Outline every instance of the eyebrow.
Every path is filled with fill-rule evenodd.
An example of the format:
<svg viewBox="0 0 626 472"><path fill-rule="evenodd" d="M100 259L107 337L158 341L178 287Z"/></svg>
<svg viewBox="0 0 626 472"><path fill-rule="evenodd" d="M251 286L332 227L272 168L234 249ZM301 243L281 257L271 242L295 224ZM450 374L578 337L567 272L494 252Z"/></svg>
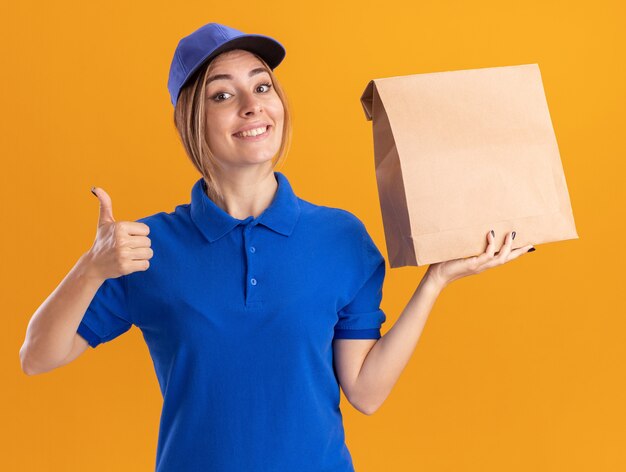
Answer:
<svg viewBox="0 0 626 472"><path fill-rule="evenodd" d="M233 79L233 76L229 74L217 74L207 78L206 85L207 85L213 81L218 80L226 79L231 80ZM266 72L268 71L264 68L255 68L249 72L248 76L251 77L260 73Z"/></svg>

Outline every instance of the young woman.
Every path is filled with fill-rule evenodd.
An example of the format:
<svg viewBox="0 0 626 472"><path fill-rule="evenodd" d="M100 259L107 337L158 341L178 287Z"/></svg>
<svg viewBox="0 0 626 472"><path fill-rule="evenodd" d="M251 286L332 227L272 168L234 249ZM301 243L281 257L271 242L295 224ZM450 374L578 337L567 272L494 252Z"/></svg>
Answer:
<svg viewBox="0 0 626 472"><path fill-rule="evenodd" d="M175 124L186 151L201 176L191 189L191 203L132 222L114 220L110 196L100 187L93 191L101 203L96 241L32 317L20 355L26 374L44 373L76 359L89 345L93 348L126 332L134 324L141 330L152 357L164 401L157 448L156 471L253 471L346 472L355 470L344 439L339 386L351 404L364 414L372 414L385 400L413 352L430 311L440 291L452 281L513 260L532 247L512 248L515 231L507 235L497 255L493 232L487 232L487 250L479 256L431 265L395 325L382 337L379 330L386 317L380 307L386 263L360 220L346 210L316 205L296 197L286 176L274 170L286 155L292 130L287 99L272 71L286 55L282 45L268 36L248 34L211 22L181 40L173 58L168 85L173 105Z"/></svg>

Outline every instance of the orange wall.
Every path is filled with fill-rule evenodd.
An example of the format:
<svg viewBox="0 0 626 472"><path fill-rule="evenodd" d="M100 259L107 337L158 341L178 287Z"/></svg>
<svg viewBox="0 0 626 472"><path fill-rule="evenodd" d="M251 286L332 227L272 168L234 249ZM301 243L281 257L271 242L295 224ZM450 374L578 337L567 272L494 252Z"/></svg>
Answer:
<svg viewBox="0 0 626 472"><path fill-rule="evenodd" d="M30 317L94 240L99 206L89 188L99 185L111 195L116 220L134 220L188 202L196 174L175 134L166 83L171 57L179 39L204 23L215 20L245 31L273 35L287 47L287 58L276 71L291 99L295 117L294 144L283 170L299 196L315 203L344 208L361 217L384 256L386 252L375 178L371 129L358 100L369 79L426 72L534 63L540 66L580 239L540 245L535 253L448 286L436 303L415 352L388 400L373 416L363 416L342 399L347 439L358 472L402 471L626 471L626 405L625 398L626 322L623 297L625 171L624 119L626 78L624 8L620 1L568 2L481 2L439 1L333 2L325 0L299 5L291 1L225 3L210 1L148 2L62 2L3 1L0 17L2 164L1 207L3 331L0 346L4 388L0 389L2 449L0 469L14 471L148 471L154 468L161 398L146 344L136 326L113 342L89 350L74 363L46 374L28 377L21 371L18 354ZM383 334L393 325L424 273L425 266L387 270L382 306L388 317Z"/></svg>

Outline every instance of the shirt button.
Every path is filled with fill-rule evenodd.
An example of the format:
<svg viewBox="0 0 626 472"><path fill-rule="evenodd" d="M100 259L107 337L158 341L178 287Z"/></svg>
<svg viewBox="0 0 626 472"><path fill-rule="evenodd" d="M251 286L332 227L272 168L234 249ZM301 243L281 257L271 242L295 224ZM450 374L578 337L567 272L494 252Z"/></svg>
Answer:
<svg viewBox="0 0 626 472"><path fill-rule="evenodd" d="M255 278L251 278L250 282L251 282L252 285L256 285L257 284L257 280Z"/></svg>
<svg viewBox="0 0 626 472"><path fill-rule="evenodd" d="M251 246L250 248L250 252L253 253L255 253L256 250L254 246Z"/></svg>

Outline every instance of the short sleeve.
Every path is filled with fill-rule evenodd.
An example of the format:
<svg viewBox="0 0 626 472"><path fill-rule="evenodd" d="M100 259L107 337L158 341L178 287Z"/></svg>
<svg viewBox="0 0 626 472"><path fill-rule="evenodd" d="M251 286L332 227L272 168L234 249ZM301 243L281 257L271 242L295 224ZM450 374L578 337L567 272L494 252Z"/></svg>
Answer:
<svg viewBox="0 0 626 472"><path fill-rule="evenodd" d="M355 265L359 270L357 286L358 290L349 303L338 312L339 319L335 326L334 339L381 339L380 329L386 318L385 314L380 307L382 296L382 290L385 274L385 260L367 232L363 225L362 230L362 260Z"/></svg>
<svg viewBox="0 0 626 472"><path fill-rule="evenodd" d="M97 291L77 329L77 333L87 340L88 344L94 348L101 343L107 342L128 331L133 325L127 309L127 290L125 276L115 278L106 279Z"/></svg>

